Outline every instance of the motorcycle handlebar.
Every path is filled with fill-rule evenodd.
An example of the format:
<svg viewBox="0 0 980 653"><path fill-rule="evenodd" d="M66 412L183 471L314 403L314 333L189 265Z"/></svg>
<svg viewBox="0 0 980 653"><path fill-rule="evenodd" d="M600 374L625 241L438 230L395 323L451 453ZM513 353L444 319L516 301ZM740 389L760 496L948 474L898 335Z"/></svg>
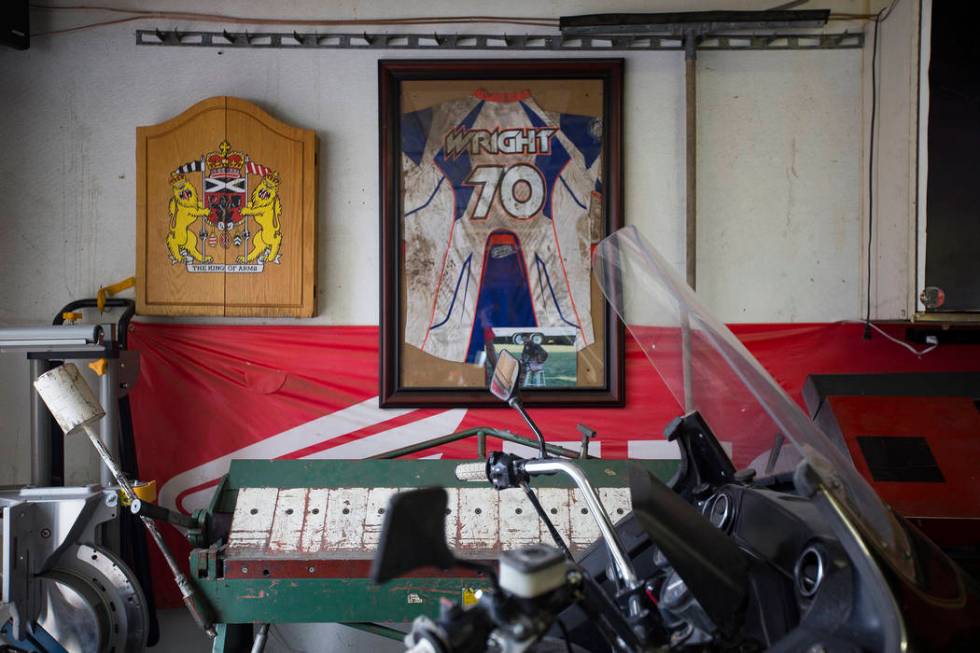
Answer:
<svg viewBox="0 0 980 653"><path fill-rule="evenodd" d="M524 473L531 476L561 472L567 475L576 485L593 516L621 577L628 589L633 589L639 585L639 581L609 516L591 484L579 466L570 461L551 458L522 461Z"/></svg>
<svg viewBox="0 0 980 653"><path fill-rule="evenodd" d="M463 463L456 466L455 473L457 479L463 481L487 481L487 465L485 461L470 463Z"/></svg>

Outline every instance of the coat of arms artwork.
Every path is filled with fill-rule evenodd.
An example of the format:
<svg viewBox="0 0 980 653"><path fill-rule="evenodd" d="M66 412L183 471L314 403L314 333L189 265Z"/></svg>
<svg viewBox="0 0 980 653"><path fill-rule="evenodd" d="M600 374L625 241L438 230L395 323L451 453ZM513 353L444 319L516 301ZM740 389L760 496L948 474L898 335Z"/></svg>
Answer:
<svg viewBox="0 0 980 653"><path fill-rule="evenodd" d="M168 207L170 227L166 242L172 263L185 263L188 270L196 272L262 272L266 261L281 264L282 227L280 219L282 207L278 194L280 179L277 173L251 160L241 152L232 152L229 141L223 140L217 150L183 165L169 175L173 194ZM214 264L214 256L206 254L209 250L219 247L226 250L230 247L237 249L244 246L247 250L236 257L233 263ZM201 198L192 180L198 172L204 192ZM190 227L200 222L197 234ZM252 218L253 228L249 229L249 218Z"/></svg>
<svg viewBox="0 0 980 653"><path fill-rule="evenodd" d="M309 316L314 312L316 166L316 138L314 132L285 125L248 102L227 96L202 101L168 122L137 129L137 308L140 313L158 315Z"/></svg>

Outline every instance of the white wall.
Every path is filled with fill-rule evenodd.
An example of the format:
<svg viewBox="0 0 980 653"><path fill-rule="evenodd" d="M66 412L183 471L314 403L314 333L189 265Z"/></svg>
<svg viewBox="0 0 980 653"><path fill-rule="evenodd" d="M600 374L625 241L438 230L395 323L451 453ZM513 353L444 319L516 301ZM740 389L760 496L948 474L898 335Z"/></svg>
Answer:
<svg viewBox="0 0 980 653"><path fill-rule="evenodd" d="M920 1L900 0L879 26L878 75L878 106L873 168L874 207L871 237L871 319L907 319L913 317L915 306L917 184L918 164L919 20ZM868 215L867 208L869 149L865 146L862 163L864 219L861 226L862 253L861 284L862 307L866 307ZM863 93L865 119L863 140L867 141L870 129L872 36L870 25L864 56L865 75Z"/></svg>
<svg viewBox="0 0 980 653"><path fill-rule="evenodd" d="M861 66L860 51L813 52L702 53L700 66L698 132L698 292L728 322L788 322L829 321L855 318L860 304L860 161L861 153L860 88Z"/></svg>
<svg viewBox="0 0 980 653"><path fill-rule="evenodd" d="M0 238L0 324L46 323L69 300L93 295L99 286L130 276L134 272L135 127L163 121L206 96L229 94L252 100L285 121L316 129L320 138L318 316L310 322L325 324L377 324L378 211L376 58L417 55L399 52L230 50L134 46L133 23L35 39L29 52L0 51L0 84L4 98L1 120L0 211L5 237ZM862 306L862 58L861 50L822 52L703 53L699 66L699 274L700 290L724 320L753 322L820 321L858 317ZM626 53L625 116L626 221L637 225L679 267L683 267L684 171L683 64L680 52ZM0 483L25 480L27 455L26 368L17 356L0 356L0 440L7 455L0 457ZM388 4L351 1L332 5L332 17L487 13L482 3L449 1ZM627 0L612 6L583 1L534 5L537 15L689 8L685 5ZM99 14L34 12L36 31L104 18ZM304 0L264 8L267 16L324 16L323 4ZM207 10L249 16L263 10L250 3L229 0L208 5ZM498 15L527 15L527 3L509 0L493 6ZM142 25L193 28L191 23L148 21ZM837 2L842 11L864 11L864 3ZM199 3L171 2L167 8L201 10ZM508 31L502 27L482 25L468 31ZM739 2L747 8L764 8L771 2ZM730 7L731 3L702 3L698 8Z"/></svg>
<svg viewBox="0 0 980 653"><path fill-rule="evenodd" d="M6 151L0 162L0 184L7 200L0 213L12 236L0 241L4 273L23 281L0 288L0 322L46 321L60 305L134 272L134 127L163 121L204 97L230 93L256 102L283 120L317 130L321 140L319 314L313 322L333 324L377 323L377 153L376 52L295 51L135 47L132 23L70 34L36 38L29 52L2 51L0 61L5 99L0 135ZM731 321L821 320L856 316L860 307L853 288L860 280L853 239L860 210L861 51L830 52L704 53L701 57L699 85L699 215L701 231L699 279L722 318ZM626 214L678 265L683 264L683 70L681 53L627 53L626 96ZM761 294L755 288L787 262L798 268L783 285ZM552 15L607 9L593 2L551 3ZM346 2L352 14L407 12L409 8ZM431 13L465 13L464 2L413 3ZM819 265L837 270L835 275L821 274L815 261L800 260L800 252L825 252ZM513 1L494 6L501 13L523 13L525 4ZM223 2L216 9L242 14L249 3ZM320 3L292 2L297 14ZM649 3L635 0L617 8L649 8ZM380 56L401 57L416 53L385 52Z"/></svg>
<svg viewBox="0 0 980 653"><path fill-rule="evenodd" d="M45 323L69 300L93 295L98 287L134 273L135 126L163 121L206 96L229 94L252 100L285 121L316 129L320 138L318 316L309 322L324 324L377 324L378 216L376 58L412 56L417 53L330 51L260 51L135 47L132 23L57 36L35 38L28 52L0 51L0 141L4 149L0 164L0 325ZM699 66L699 242L698 281L704 296L726 321L769 322L853 319L862 314L865 150L870 52L703 53ZM626 220L640 227L680 269L683 265L684 176L683 62L681 53L630 53L626 55L625 118ZM909 123L906 104L911 20L898 12L883 29L888 107L882 110L881 180L875 258L879 270L873 297L881 317L896 316L904 309L911 271L908 262L909 199L902 186L910 149L901 136ZM166 8L242 15L359 17L484 14L491 8L474 0L411 1L396 3L293 1L258 5L240 0L205 3L181 0L166 3ZM20 356L8 354L0 357L0 484L27 480L27 369ZM557 16L596 12L734 8L731 2L652 2L647 0L544 2L499 1L492 8L494 14ZM84 13L34 14L36 31L103 18ZM884 3L840 0L830 4L843 11L865 12ZM77 465L69 481L92 480L92 464ZM525 32L523 28L479 26L468 31ZM144 26L192 28L185 22L147 21ZM768 8L773 1L742 0L738 8ZM864 29L864 25L834 23L833 28ZM917 2L901 0L902 12Z"/></svg>

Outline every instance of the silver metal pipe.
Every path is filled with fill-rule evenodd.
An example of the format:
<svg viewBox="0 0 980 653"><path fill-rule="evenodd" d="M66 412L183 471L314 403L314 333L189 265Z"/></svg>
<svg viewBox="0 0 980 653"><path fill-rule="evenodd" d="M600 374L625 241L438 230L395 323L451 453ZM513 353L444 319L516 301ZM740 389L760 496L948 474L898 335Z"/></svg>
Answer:
<svg viewBox="0 0 980 653"><path fill-rule="evenodd" d="M541 458L548 458L548 454L543 435L527 412L519 398L515 395L508 403L519 412L535 435L538 443L539 453Z"/></svg>
<svg viewBox="0 0 980 653"><path fill-rule="evenodd" d="M258 630L255 636L251 650L251 653L263 653L265 649L270 625L268 623L259 624Z"/></svg>
<svg viewBox="0 0 980 653"><path fill-rule="evenodd" d="M689 313L686 308L682 308L681 321L682 351L682 376L684 400L684 407L685 413L690 413L696 409L696 403L693 393L693 383L692 338Z"/></svg>
<svg viewBox="0 0 980 653"><path fill-rule="evenodd" d="M99 401L103 408L105 415L98 421L99 437L111 457L115 460L119 458L118 429L118 399L116 395L117 379L117 360L109 360L104 373L98 379ZM116 551L120 550L121 543L120 520L113 520L103 525L103 540L106 545ZM105 487L111 486L116 478L106 465L101 465L100 470L100 483Z"/></svg>
<svg viewBox="0 0 980 653"><path fill-rule="evenodd" d="M582 493L585 501L592 513L621 578L629 590L638 586L639 581L612 523L593 488L582 470L573 462L557 459L527 460L524 465L525 472L532 476L557 472L562 472L571 478Z"/></svg>
<svg viewBox="0 0 980 653"><path fill-rule="evenodd" d="M697 97L696 93L697 81L697 53L698 35L689 32L684 38L685 54L685 104L686 126L686 170L685 174L686 190L686 280L692 289L696 288L697 234L697 124Z"/></svg>
<svg viewBox="0 0 980 653"><path fill-rule="evenodd" d="M36 487L46 487L52 484L51 470L52 455L51 444L51 418L46 405L34 386L34 381L46 371L45 361L40 359L29 359L29 371L31 379L30 390L31 475L30 484Z"/></svg>
<svg viewBox="0 0 980 653"><path fill-rule="evenodd" d="M96 344L100 341L102 334L102 327L98 325L59 325L57 326L20 327L6 327L0 328L0 350L19 348L31 348L42 349L46 347L79 347Z"/></svg>
<svg viewBox="0 0 980 653"><path fill-rule="evenodd" d="M145 516L140 516L141 520L166 562L182 595L183 600L195 621L210 638L214 639L216 635L211 619L193 586L182 572L153 520ZM131 502L139 500L132 485L91 425L83 423L82 428L97 451L100 457L120 487Z"/></svg>
<svg viewBox="0 0 980 653"><path fill-rule="evenodd" d="M118 404L115 392L116 380L116 362L109 361L104 374L99 377L99 401L105 413L99 422L99 436L110 456L115 460L119 454L117 431L117 418ZM101 467L100 482L104 487L112 484L114 477L113 472L106 467Z"/></svg>

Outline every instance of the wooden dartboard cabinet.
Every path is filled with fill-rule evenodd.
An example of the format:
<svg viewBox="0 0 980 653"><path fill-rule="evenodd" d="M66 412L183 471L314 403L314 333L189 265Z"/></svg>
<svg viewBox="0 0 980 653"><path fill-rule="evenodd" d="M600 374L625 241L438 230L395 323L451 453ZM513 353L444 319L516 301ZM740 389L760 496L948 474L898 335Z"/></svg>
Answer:
<svg viewBox="0 0 980 653"><path fill-rule="evenodd" d="M262 316L313 316L315 309L315 256L317 139L314 132L285 124L245 100L222 96L203 100L165 123L137 128L137 312L150 315Z"/></svg>

